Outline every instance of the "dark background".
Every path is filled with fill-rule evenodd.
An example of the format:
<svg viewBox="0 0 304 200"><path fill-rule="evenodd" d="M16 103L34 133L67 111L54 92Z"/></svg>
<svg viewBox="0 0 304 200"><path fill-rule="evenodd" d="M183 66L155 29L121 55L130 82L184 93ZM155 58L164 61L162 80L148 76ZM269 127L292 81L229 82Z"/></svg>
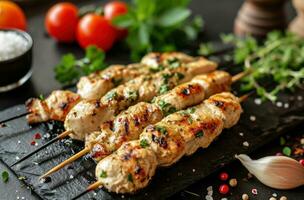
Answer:
<svg viewBox="0 0 304 200"><path fill-rule="evenodd" d="M53 68L58 63L61 56L66 53L72 52L79 56L83 54L82 50L75 45L66 45L58 44L46 36L44 29L44 15L50 4L48 3L44 4L40 3L40 5L25 5L24 7L28 21L28 30L34 39L33 70L33 76L26 84L18 89L5 93L0 94L0 111L16 104L21 104L30 97L37 96L40 94L48 95L52 90L61 88L54 78ZM195 14L201 14L205 21L205 31L201 41L214 40L218 40L219 33L230 33L233 29L233 22L238 10L243 2L242 0L193 0L190 7ZM243 193L251 193L252 188L258 188L259 195L251 199L269 199L273 193L288 196L288 199L304 199L304 192L303 187L292 191L276 191L260 184L256 179L249 181L242 180L248 173L239 163L235 162L222 170L228 171L230 175L238 178L239 184L237 188L233 190L233 195L226 198L231 199L239 199ZM213 174L208 178L186 189L187 190L177 194L171 199L205 199L206 191L206 186L212 185L214 192L214 199L220 199L217 190L219 183L217 176L219 174ZM23 199L35 199L26 188L20 184L10 172L10 179L9 183L5 184L0 181L0 199ZM254 154L253 157L257 157L265 155L270 155L281 150L277 140L273 142ZM125 63L129 61L127 55L121 55L120 50L107 54L108 63ZM289 19L293 19L294 11L288 2L287 10ZM84 5L92 3L99 3L104 1L90 1L77 1L77 5ZM0 172L7 168L1 162L0 164ZM200 196L200 197L187 193L187 191L194 192ZM299 129L294 132L299 134Z"/></svg>

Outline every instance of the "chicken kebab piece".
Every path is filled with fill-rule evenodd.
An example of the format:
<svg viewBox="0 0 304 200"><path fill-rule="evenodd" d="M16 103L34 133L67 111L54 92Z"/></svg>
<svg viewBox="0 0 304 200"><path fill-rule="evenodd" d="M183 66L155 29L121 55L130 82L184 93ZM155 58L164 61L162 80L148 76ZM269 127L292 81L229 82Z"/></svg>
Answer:
<svg viewBox="0 0 304 200"><path fill-rule="evenodd" d="M199 105L169 115L159 122L154 125L150 125L144 129L139 140L135 140L124 143L117 151L97 163L95 174L98 181L87 189L90 190L95 189L99 186L104 187L111 192L120 193L133 193L147 186L152 177L155 173L157 167L169 166L172 165L185 155L189 156L195 152L198 148L207 148L215 138L219 136L224 128L229 128L235 125L239 120L242 110L239 99L229 92L223 92L212 96Z"/></svg>
<svg viewBox="0 0 304 200"><path fill-rule="evenodd" d="M167 92L179 84L189 81L196 75L210 72L215 70L217 66L214 62L201 58L197 60L186 64L182 63L177 64L172 67L167 68L160 72L154 74L144 75L138 77L130 81L111 90L99 100L83 100L81 101L73 107L66 117L64 125L66 130L65 134L70 135L73 139L84 140L86 134L100 129L100 125L104 122L112 120L122 111L139 102L150 102L154 97Z"/></svg>
<svg viewBox="0 0 304 200"><path fill-rule="evenodd" d="M27 110L29 113L26 118L30 124L48 121L49 120L53 120L64 121L67 114L71 109L74 106L82 99L99 99L110 90L135 78L141 75L155 73L163 70L169 67L173 67L181 63L185 64L199 60L200 58L195 58L179 52L173 52L169 53L150 53L143 57L140 63L125 65L113 65L103 71L99 71L83 77L79 81L77 85L77 93L66 90L59 90L53 91L49 97L44 100L33 98L29 99L26 103Z"/></svg>
<svg viewBox="0 0 304 200"><path fill-rule="evenodd" d="M141 102L129 108L116 116L114 120L108 121L101 125L101 130L86 135L85 144L85 148L70 158L64 161L44 174L41 178L48 176L84 155L90 152L93 159L98 161L117 150L124 142L138 139L140 134L146 126L159 122L166 116L175 112L200 103L206 98L210 97L211 95L225 91L229 91L232 81L236 81L229 73L222 71L215 71L208 74L195 76L191 81L178 86L167 93L154 98L151 103Z"/></svg>

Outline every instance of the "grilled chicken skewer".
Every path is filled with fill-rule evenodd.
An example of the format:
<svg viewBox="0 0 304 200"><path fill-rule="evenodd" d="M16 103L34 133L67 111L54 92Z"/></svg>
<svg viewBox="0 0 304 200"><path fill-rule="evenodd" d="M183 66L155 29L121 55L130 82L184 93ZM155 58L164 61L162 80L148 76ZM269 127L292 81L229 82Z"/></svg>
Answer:
<svg viewBox="0 0 304 200"><path fill-rule="evenodd" d="M218 137L224 128L229 128L235 125L239 120L242 110L239 99L232 94L227 92L223 92L212 96L197 106L169 115L161 121L154 125L149 125L142 133L139 140L135 140L124 143L118 150L98 163L96 169L95 174L98 181L92 185L88 187L87 191L95 189L100 186L105 187L108 191L118 193L133 193L147 186L154 174L157 167L169 166L172 165L185 155L191 155L199 148L207 148L216 137Z"/></svg>
<svg viewBox="0 0 304 200"><path fill-rule="evenodd" d="M79 140L84 140L86 134L98 130L101 123L111 120L122 111L139 102L147 102L152 100L154 96L168 92L171 89L179 84L189 81L196 75L210 72L215 70L217 66L214 62L209 61L203 58L200 58L192 62L185 64L180 63L155 74L149 75L143 75L113 89L98 101L92 101L84 100L75 105L67 115L64 125L71 138Z"/></svg>
<svg viewBox="0 0 304 200"><path fill-rule="evenodd" d="M150 53L143 57L140 63L127 65L128 66L120 65L113 65L103 71L99 71L83 77L79 81L77 85L77 93L65 90L56 90L47 98L43 100L36 98L32 98L27 101L26 105L28 112L27 119L30 124L47 121L51 119L60 121L64 121L67 114L72 108L76 104L82 99L86 99L90 100L95 99L99 99L110 90L135 78L141 75L155 73L171 66L179 62L185 64L194 61L196 58L187 55L182 53L174 52L169 53Z"/></svg>
<svg viewBox="0 0 304 200"><path fill-rule="evenodd" d="M119 148L123 142L137 139L145 127L150 124L154 124L158 122L167 115L172 113L200 103L206 98L214 94L225 91L229 91L231 86L232 80L237 81L236 79L231 77L229 73L222 71L216 71L206 74L197 76L189 82L183 84L176 87L167 93L157 97L150 103L141 102L135 105L130 107L126 110L118 115L114 120L106 122L101 125L101 131L96 131L86 136L85 145L84 149L68 159L64 161L47 172L41 178L48 176L68 164L72 162L91 151L92 158L98 161L110 154ZM235 78L239 78L238 74Z"/></svg>
<svg viewBox="0 0 304 200"><path fill-rule="evenodd" d="M162 71L151 75L143 75L120 86L110 91L100 100L83 100L74 106L66 117L65 126L67 130L39 148L23 157L12 165L13 166L21 162L35 153L55 142L69 135L76 139L84 139L86 133L99 130L99 126L102 122L110 120L121 111L134 104L141 101L150 101L155 96L160 93L165 92L177 85L192 79L195 75L210 72L215 70L217 66L215 63L199 57L189 62L182 63L175 59L175 61L169 60L171 63L169 67Z"/></svg>

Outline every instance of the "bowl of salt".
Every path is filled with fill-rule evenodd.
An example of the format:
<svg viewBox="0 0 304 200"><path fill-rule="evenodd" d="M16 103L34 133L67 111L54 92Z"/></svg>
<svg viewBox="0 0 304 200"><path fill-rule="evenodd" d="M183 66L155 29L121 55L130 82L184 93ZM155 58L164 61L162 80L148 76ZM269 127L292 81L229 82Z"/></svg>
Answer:
<svg viewBox="0 0 304 200"><path fill-rule="evenodd" d="M33 41L30 35L23 31L15 29L0 29L0 92L8 91L18 87L25 83L30 77L32 73L31 71L32 59L32 55Z"/></svg>

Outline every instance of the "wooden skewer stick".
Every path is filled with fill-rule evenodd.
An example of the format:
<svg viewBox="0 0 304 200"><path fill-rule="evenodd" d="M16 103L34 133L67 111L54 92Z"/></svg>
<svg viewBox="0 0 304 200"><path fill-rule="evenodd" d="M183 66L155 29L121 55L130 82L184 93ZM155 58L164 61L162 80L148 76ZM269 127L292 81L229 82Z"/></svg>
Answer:
<svg viewBox="0 0 304 200"><path fill-rule="evenodd" d="M40 175L40 179L44 178L55 172L59 170L68 164L76 160L81 157L90 152L90 149L89 148L85 148L79 152L71 157L64 161L58 165L54 167L47 172L41 176Z"/></svg>
<svg viewBox="0 0 304 200"><path fill-rule="evenodd" d="M76 196L71 199L71 200L75 200L79 198L89 192L97 189L98 188L102 187L102 183L98 181L96 181L96 182L88 186L86 190Z"/></svg>
<svg viewBox="0 0 304 200"><path fill-rule="evenodd" d="M69 158L56 166L51 169L46 173L41 176L40 178L44 178L59 170L68 164L69 164L78 159L86 154L90 152L90 149L88 148L86 148L84 149L78 153ZM244 72L239 73L233 76L232 78L232 82L236 82L244 77L249 73L248 71L244 71Z"/></svg>
<svg viewBox="0 0 304 200"><path fill-rule="evenodd" d="M232 83L234 83L240 80L251 73L250 70L246 70L248 71L244 71L237 74L232 77Z"/></svg>
<svg viewBox="0 0 304 200"><path fill-rule="evenodd" d="M31 152L10 166L12 167L21 162L30 157L34 154L50 145L59 140L64 138L70 134L72 132L68 131L65 131L63 132L59 135L48 142L44 144L32 152Z"/></svg>
<svg viewBox="0 0 304 200"><path fill-rule="evenodd" d="M250 96L254 93L256 92L254 91L251 92L246 94L240 97L239 98L239 102L241 103L247 100L249 97Z"/></svg>

